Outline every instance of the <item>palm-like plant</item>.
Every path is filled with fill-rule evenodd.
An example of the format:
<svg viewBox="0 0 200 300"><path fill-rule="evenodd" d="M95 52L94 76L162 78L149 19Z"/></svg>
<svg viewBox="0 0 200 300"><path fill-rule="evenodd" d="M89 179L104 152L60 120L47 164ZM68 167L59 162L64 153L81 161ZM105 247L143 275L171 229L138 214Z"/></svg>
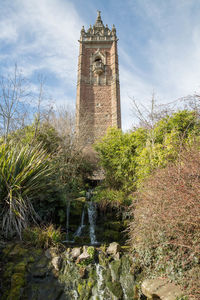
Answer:
<svg viewBox="0 0 200 300"><path fill-rule="evenodd" d="M49 163L49 158L44 149L40 145L33 146L35 147L15 145L11 143L8 145L4 144L0 146L0 207L2 207L2 228L6 235L16 232L21 237L22 230L28 225L30 219L35 221L38 217L33 207L33 201L45 188L47 183L47 179L51 177L53 170Z"/></svg>

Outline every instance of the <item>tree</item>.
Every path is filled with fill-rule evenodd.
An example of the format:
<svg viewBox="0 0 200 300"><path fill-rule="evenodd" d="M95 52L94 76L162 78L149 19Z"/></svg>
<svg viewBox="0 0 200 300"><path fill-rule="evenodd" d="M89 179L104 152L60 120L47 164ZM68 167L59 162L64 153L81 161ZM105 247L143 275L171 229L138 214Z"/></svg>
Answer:
<svg viewBox="0 0 200 300"><path fill-rule="evenodd" d="M27 82L20 72L18 70L17 65L15 65L14 73L13 77L9 75L8 77L1 76L0 81L0 127L1 133L4 138L4 140L6 143L8 135L11 131L24 126L26 122L27 114L27 110L24 104L25 100L28 98L29 94L28 89Z"/></svg>

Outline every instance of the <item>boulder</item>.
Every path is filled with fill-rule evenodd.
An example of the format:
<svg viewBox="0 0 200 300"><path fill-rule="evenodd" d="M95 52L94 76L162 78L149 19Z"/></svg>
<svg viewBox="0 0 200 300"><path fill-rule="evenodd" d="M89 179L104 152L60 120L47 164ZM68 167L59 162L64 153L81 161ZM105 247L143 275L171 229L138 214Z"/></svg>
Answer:
<svg viewBox="0 0 200 300"><path fill-rule="evenodd" d="M86 260L90 258L90 255L86 252L88 251L84 251L81 255L80 254L76 261L77 264L81 262L82 261Z"/></svg>
<svg viewBox="0 0 200 300"><path fill-rule="evenodd" d="M176 300L177 298L182 296L183 294L179 286L177 286L166 279L154 278L156 279L149 279L145 280L142 284L142 293L149 299L173 300Z"/></svg>
<svg viewBox="0 0 200 300"><path fill-rule="evenodd" d="M51 261L54 268L58 271L59 271L61 266L62 260L60 256L57 256L53 257L52 261Z"/></svg>
<svg viewBox="0 0 200 300"><path fill-rule="evenodd" d="M53 258L53 257L57 256L57 248L52 247L48 249L45 251L45 256L49 259Z"/></svg>
<svg viewBox="0 0 200 300"><path fill-rule="evenodd" d="M75 259L80 256L81 252L81 248L79 247L75 247L77 248L73 248L71 252L71 256L74 260Z"/></svg>
<svg viewBox="0 0 200 300"><path fill-rule="evenodd" d="M111 254L116 255L120 250L121 249L119 244L115 242L111 243L110 244L108 247L106 252L109 254Z"/></svg>

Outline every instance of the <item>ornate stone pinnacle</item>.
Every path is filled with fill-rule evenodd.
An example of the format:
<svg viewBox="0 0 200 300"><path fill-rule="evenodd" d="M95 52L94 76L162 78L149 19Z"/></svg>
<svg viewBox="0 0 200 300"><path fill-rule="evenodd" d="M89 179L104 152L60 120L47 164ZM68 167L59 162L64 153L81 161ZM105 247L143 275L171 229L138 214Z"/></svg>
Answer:
<svg viewBox="0 0 200 300"><path fill-rule="evenodd" d="M101 11L99 10L97 10L97 18L99 19L100 18L101 20Z"/></svg>
<svg viewBox="0 0 200 300"><path fill-rule="evenodd" d="M97 17L95 25L97 27L102 27L103 25L103 23L101 17L101 11L97 10Z"/></svg>

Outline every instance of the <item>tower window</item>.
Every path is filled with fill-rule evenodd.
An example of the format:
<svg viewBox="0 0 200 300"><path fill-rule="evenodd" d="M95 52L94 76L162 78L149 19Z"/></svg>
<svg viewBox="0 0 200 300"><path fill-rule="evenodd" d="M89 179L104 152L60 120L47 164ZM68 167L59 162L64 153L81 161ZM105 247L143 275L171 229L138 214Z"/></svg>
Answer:
<svg viewBox="0 0 200 300"><path fill-rule="evenodd" d="M95 62L102 62L102 61L100 57L97 57L95 60Z"/></svg>

